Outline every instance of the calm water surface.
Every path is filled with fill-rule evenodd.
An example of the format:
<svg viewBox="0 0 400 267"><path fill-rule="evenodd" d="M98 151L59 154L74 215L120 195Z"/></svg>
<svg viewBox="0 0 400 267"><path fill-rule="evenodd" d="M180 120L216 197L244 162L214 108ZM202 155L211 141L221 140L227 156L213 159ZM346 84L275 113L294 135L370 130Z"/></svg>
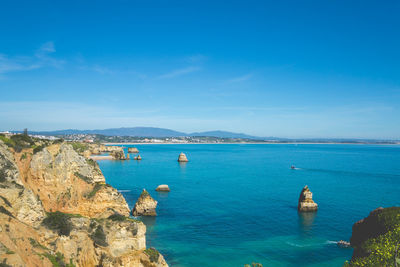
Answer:
<svg viewBox="0 0 400 267"><path fill-rule="evenodd" d="M351 258L352 250L337 247L334 241L349 240L353 223L366 216L376 207L400 206L400 146L346 145L293 145L289 144L253 145L249 144L187 145L137 145L143 161L100 161L99 163L108 183L121 190L129 205L133 207L143 188L147 189L158 202L157 218L140 218L147 226L147 245L155 247L164 255L170 266L207 267L242 266L247 263L258 262L266 266L342 266L343 262ZM320 209L316 214L299 215L297 211L297 201L304 184L309 186ZM159 193L153 190L160 184L169 184L171 193ZM176 161L180 152L186 153L190 162L181 164ZM300 169L290 170L292 164Z"/></svg>

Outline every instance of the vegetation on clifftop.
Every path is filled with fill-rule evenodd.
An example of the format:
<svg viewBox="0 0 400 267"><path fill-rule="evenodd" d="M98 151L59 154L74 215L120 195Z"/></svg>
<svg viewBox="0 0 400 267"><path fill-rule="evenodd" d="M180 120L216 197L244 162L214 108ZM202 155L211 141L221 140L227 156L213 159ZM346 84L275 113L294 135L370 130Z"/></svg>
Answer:
<svg viewBox="0 0 400 267"><path fill-rule="evenodd" d="M144 251L149 257L151 262L157 262L159 258L160 254L155 248L149 248Z"/></svg>
<svg viewBox="0 0 400 267"><path fill-rule="evenodd" d="M384 208L381 213L376 216L378 224L382 227L384 233L361 242L358 246L354 246L355 250L366 252L368 255L364 257L353 258L350 262L346 262L344 266L348 267L353 266L396 266L400 266L400 207ZM354 236L354 229L353 234Z"/></svg>
<svg viewBox="0 0 400 267"><path fill-rule="evenodd" d="M68 214L57 211L55 212L49 212L47 213L47 217L43 220L42 224L47 227L47 228L58 232L59 236L60 235L70 236L69 235L73 227L71 220L72 217L81 217L81 215L75 214Z"/></svg>

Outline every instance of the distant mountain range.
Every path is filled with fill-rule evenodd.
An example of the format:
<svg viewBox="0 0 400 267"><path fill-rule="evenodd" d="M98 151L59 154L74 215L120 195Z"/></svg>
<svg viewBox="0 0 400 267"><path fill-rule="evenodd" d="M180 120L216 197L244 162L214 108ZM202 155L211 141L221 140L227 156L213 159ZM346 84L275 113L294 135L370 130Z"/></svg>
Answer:
<svg viewBox="0 0 400 267"><path fill-rule="evenodd" d="M252 139L261 140L266 138L261 137L253 136L241 133L237 133L225 131L209 131L203 132L187 133L176 131L170 129L151 127L131 127L129 128L116 128L92 130L79 130L73 129L50 131L43 131L29 132L30 134L47 135L59 135L82 134L98 134L108 136L124 136L147 137L176 137L199 136L206 137L229 138L233 138Z"/></svg>

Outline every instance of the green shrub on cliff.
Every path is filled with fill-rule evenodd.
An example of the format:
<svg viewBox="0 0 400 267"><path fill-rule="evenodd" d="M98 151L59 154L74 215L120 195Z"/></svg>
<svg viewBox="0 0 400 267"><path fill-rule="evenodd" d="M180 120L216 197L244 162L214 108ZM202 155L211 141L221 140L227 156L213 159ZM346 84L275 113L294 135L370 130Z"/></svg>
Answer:
<svg viewBox="0 0 400 267"><path fill-rule="evenodd" d="M155 248L149 248L144 251L149 257L151 262L157 262L159 258L160 254Z"/></svg>
<svg viewBox="0 0 400 267"><path fill-rule="evenodd" d="M72 142L71 144L74 150L79 153L83 153L85 150L89 149L89 146L87 144L78 142Z"/></svg>
<svg viewBox="0 0 400 267"><path fill-rule="evenodd" d="M58 252L56 254L52 254L48 253L40 254L48 258L51 262L53 266L54 267L74 267L76 266L72 263L72 259L70 259L70 263L65 263L64 260L64 256L62 253Z"/></svg>
<svg viewBox="0 0 400 267"><path fill-rule="evenodd" d="M71 215L57 211L55 212L49 212L47 213L47 217L43 220L42 224L48 228L49 229L53 230L58 231L58 234L61 235L69 236L70 233L72 229L72 224L70 219Z"/></svg>
<svg viewBox="0 0 400 267"><path fill-rule="evenodd" d="M358 245L354 246L355 251L362 251L368 254L364 257L359 257L353 258L350 262L346 262L344 266L348 267L353 266L396 266L394 262L397 262L397 266L400 266L400 207L384 208L383 211L376 216L378 224L384 232L383 233L363 241ZM354 236L354 229L353 234Z"/></svg>
<svg viewBox="0 0 400 267"><path fill-rule="evenodd" d="M115 213L111 215L107 218L110 219L113 221L125 221L127 218L125 216L118 213Z"/></svg>
<svg viewBox="0 0 400 267"><path fill-rule="evenodd" d="M108 243L106 241L106 236L104 232L103 227L100 225L98 225L95 231L90 236L92 240L93 240L96 245L104 246L108 246Z"/></svg>
<svg viewBox="0 0 400 267"><path fill-rule="evenodd" d="M87 183L91 183L92 181L92 179L79 173L80 172L75 172L74 175Z"/></svg>
<svg viewBox="0 0 400 267"><path fill-rule="evenodd" d="M244 267L263 267L263 265L259 263L254 263L254 261L251 265L249 264L245 264Z"/></svg>

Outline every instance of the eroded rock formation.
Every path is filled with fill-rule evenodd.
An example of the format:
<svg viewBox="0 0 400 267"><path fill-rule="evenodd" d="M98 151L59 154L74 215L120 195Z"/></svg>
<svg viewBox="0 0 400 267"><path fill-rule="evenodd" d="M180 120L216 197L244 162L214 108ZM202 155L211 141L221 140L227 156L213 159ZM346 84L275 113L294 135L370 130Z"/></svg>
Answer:
<svg viewBox="0 0 400 267"><path fill-rule="evenodd" d="M110 155L113 156L114 159L119 160L124 160L126 159L124 151L121 149L122 150L117 150L110 152Z"/></svg>
<svg viewBox="0 0 400 267"><path fill-rule="evenodd" d="M123 196L110 186L105 184L105 179L96 163L85 158L76 152L72 146L66 143L61 143L40 147L36 144L32 144L33 148L28 147L15 149L12 146L8 147L0 140L0 262L13 266L53 266L52 261L57 260L61 265L69 263L79 266L126 266L149 267L163 267L167 266L163 256L151 249L146 249L145 235L146 227L142 222L128 218L129 208Z"/></svg>
<svg viewBox="0 0 400 267"><path fill-rule="evenodd" d="M303 212L310 212L317 211L318 207L317 203L314 202L312 198L312 193L308 187L307 184L301 191L298 203L298 211Z"/></svg>
<svg viewBox="0 0 400 267"><path fill-rule="evenodd" d="M144 189L143 190L134 207L132 211L132 215L135 216L156 216L156 210L157 204L158 202L152 198L148 192Z"/></svg>

